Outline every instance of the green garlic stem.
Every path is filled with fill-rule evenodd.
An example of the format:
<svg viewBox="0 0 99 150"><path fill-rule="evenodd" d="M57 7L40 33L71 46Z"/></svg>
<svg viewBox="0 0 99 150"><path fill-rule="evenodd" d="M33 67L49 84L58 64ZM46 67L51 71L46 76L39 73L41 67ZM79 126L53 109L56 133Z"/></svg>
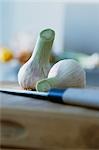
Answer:
<svg viewBox="0 0 99 150"><path fill-rule="evenodd" d="M37 60L39 60L39 63L44 64L48 62L49 61L49 57L50 53L53 43L55 36L55 32L54 31L50 29L45 29L47 30L43 30L40 34L36 43L36 46L35 47L31 58Z"/></svg>

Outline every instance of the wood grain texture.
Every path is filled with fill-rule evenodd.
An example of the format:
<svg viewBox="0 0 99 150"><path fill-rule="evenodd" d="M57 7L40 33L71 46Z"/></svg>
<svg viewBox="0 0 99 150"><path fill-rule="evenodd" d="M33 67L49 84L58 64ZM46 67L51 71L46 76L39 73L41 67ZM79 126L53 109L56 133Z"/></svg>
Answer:
<svg viewBox="0 0 99 150"><path fill-rule="evenodd" d="M1 140L1 145L4 146L9 147L22 149L23 148L27 149L48 150L65 150L63 149L72 150L76 150L74 149L80 150L95 149L99 149L99 111L97 110L86 109L84 108L57 104L46 101L29 98L14 96L6 94L0 94L0 112Z"/></svg>

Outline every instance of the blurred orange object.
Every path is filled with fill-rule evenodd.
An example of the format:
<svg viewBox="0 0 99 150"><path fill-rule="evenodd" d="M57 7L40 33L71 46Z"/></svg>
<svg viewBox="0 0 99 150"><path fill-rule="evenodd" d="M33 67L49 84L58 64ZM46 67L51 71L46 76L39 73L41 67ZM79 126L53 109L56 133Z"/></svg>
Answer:
<svg viewBox="0 0 99 150"><path fill-rule="evenodd" d="M28 61L32 54L32 52L27 50L22 50L19 52L18 53L16 57L21 64L23 64Z"/></svg>
<svg viewBox="0 0 99 150"><path fill-rule="evenodd" d="M11 49L5 47L1 47L0 50L0 61L3 62L7 62L13 59L14 55Z"/></svg>

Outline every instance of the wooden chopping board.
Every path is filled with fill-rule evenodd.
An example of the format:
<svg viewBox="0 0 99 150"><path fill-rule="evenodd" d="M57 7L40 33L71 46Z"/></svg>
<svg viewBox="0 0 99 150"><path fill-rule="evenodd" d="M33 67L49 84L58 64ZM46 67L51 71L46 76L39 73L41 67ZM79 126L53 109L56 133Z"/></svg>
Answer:
<svg viewBox="0 0 99 150"><path fill-rule="evenodd" d="M1 137L1 141L0 145L5 148L16 149L14 148L23 149L45 149L49 150L78 149L99 149L99 111L97 110L87 109L85 108L77 107L66 105L57 104L42 100L37 100L37 99L14 96L6 94L1 94L0 92L0 117ZM9 85L9 87L17 87L18 89L18 86L14 84ZM9 84L5 85L7 84L3 85L5 88Z"/></svg>

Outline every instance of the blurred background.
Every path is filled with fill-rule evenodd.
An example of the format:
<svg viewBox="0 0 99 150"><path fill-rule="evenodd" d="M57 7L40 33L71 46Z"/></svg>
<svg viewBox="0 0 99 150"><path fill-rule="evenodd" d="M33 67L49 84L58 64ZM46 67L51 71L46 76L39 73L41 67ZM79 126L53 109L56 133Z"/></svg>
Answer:
<svg viewBox="0 0 99 150"><path fill-rule="evenodd" d="M66 58L71 58L75 59L85 68L87 76L87 86L99 86L99 3L81 2L83 3L75 2L40 2L26 1L22 1L0 0L0 21L1 19L0 28L0 81L17 81L17 74L19 69L30 57L32 53L36 43L37 37L40 31L46 28L52 28L56 34L52 52L50 60L52 64L53 64L62 59Z"/></svg>

